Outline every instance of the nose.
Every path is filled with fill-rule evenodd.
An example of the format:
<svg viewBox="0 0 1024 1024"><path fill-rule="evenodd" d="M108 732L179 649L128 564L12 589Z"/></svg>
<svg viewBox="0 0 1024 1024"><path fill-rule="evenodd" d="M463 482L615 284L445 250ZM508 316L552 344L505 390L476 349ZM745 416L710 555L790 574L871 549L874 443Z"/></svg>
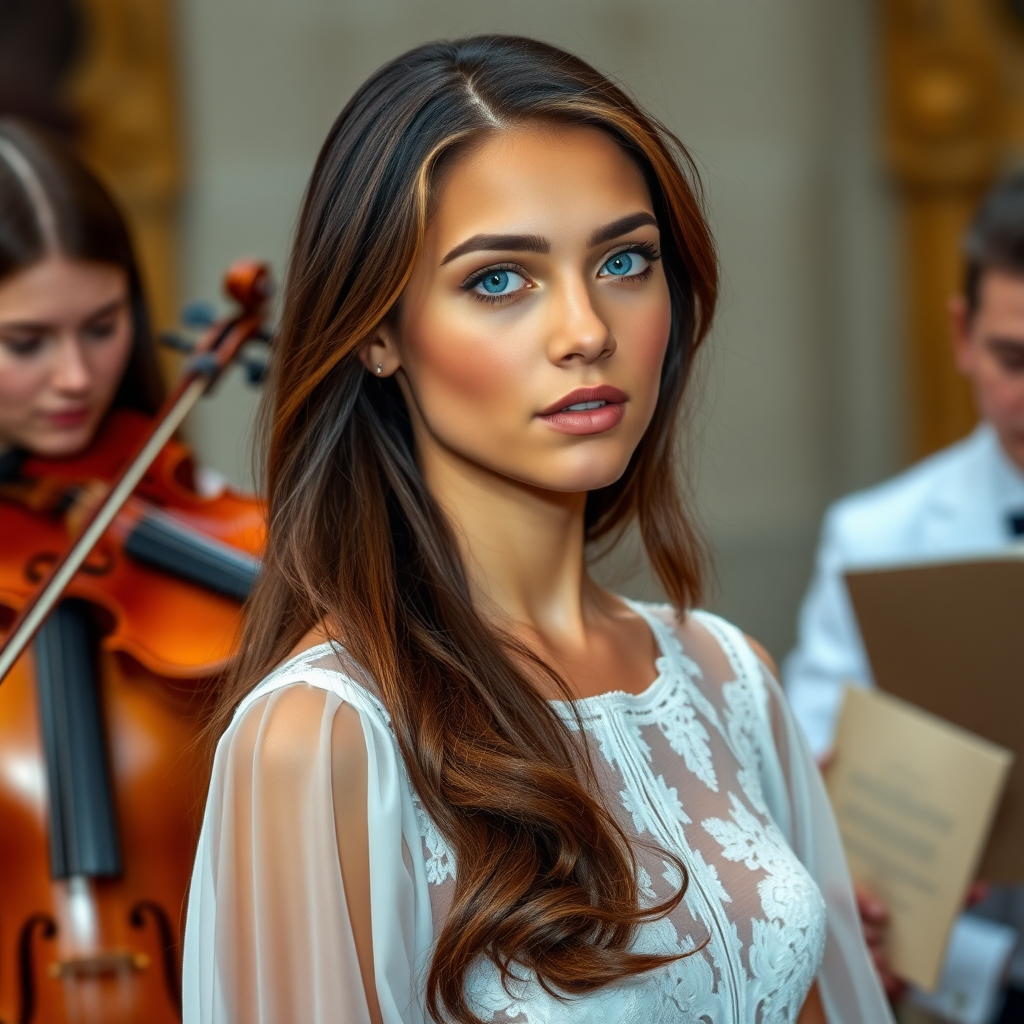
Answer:
<svg viewBox="0 0 1024 1024"><path fill-rule="evenodd" d="M76 336L60 337L54 349L55 362L51 379L54 389L66 395L81 395L89 390L92 375L80 341Z"/></svg>
<svg viewBox="0 0 1024 1024"><path fill-rule="evenodd" d="M574 362L588 364L609 356L615 351L616 343L608 325L595 307L589 288L584 280L571 279L561 289L560 301L553 303L552 311L555 321L549 343L549 358L558 365L568 365Z"/></svg>

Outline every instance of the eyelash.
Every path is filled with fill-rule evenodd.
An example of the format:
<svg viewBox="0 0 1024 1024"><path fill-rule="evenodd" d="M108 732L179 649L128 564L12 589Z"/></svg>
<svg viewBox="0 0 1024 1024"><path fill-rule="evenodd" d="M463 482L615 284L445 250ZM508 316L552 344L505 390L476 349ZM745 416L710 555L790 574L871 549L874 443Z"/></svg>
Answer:
<svg viewBox="0 0 1024 1024"><path fill-rule="evenodd" d="M520 292L514 292L498 295L488 295L472 292L476 285L494 271L507 271L516 273L528 279L524 269L520 265L507 263L488 265L466 279L461 286L463 290L471 293L475 299L490 304L499 304L516 297ZM624 246L610 253L606 256L602 266L614 257L623 253L637 253L648 262L648 266L638 274L620 279L620 283L637 284L647 280L653 272L654 264L660 261L662 255L653 243L643 242Z"/></svg>
<svg viewBox="0 0 1024 1024"><path fill-rule="evenodd" d="M116 331L118 324L114 318L108 318L89 325L85 329L83 333L93 340L105 340L113 335Z"/></svg>
<svg viewBox="0 0 1024 1024"><path fill-rule="evenodd" d="M627 245L608 254L602 266L615 257L624 253L637 253L647 261L648 265L643 271L635 275L618 279L623 283L640 283L648 279L653 271L654 265L661 260L661 253L653 243L643 242L635 244Z"/></svg>
<svg viewBox="0 0 1024 1024"><path fill-rule="evenodd" d="M519 265L508 263L501 263L488 266L471 275L461 286L463 290L471 293L475 299L490 304L499 304L512 298L519 294L518 292L496 295L487 295L471 291L489 275L497 271L506 271L516 273L528 280L525 270Z"/></svg>
<svg viewBox="0 0 1024 1024"><path fill-rule="evenodd" d="M21 358L25 358L30 357L36 354L42 346L42 339L38 338L31 338L20 340L4 340L3 344L12 355Z"/></svg>

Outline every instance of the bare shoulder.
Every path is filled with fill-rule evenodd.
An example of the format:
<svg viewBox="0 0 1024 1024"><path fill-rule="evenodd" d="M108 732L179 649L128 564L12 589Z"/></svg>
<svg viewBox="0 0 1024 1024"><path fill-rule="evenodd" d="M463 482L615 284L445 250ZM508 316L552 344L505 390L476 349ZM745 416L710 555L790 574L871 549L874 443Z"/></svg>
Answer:
<svg viewBox="0 0 1024 1024"><path fill-rule="evenodd" d="M222 739L218 759L223 759L225 780L230 787L276 806L299 799L316 780L322 759L319 755L328 695L324 690L300 681L295 681L261 695L244 708Z"/></svg>
<svg viewBox="0 0 1024 1024"><path fill-rule="evenodd" d="M367 751L362 722L358 711L349 704L342 703L335 712L331 727L331 767L335 793L335 804L344 799L344 792L353 780L365 780L367 769Z"/></svg>

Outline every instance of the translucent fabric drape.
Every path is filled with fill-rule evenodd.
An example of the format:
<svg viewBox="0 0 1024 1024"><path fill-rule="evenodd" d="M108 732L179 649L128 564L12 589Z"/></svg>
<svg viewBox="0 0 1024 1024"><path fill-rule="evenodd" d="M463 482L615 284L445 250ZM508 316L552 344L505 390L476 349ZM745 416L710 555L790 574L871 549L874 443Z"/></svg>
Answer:
<svg viewBox="0 0 1024 1024"><path fill-rule="evenodd" d="M432 937L431 910L422 860L417 823L410 793L386 721L377 704L356 685L332 673L307 668L299 680L248 701L220 742L189 896L184 967L184 1020L191 1022L289 1022L370 1024L339 860L332 790L332 739L335 715L357 714L366 750L368 785L366 835L371 866L372 927L376 989L384 1022L423 1022L417 998L417 956L428 950Z"/></svg>
<svg viewBox="0 0 1024 1024"><path fill-rule="evenodd" d="M662 899L678 882L657 850L670 847L691 870L686 898L671 918L640 929L637 947L686 952L712 936L704 951L578 999L560 1000L529 979L507 992L485 961L469 980L470 1001L486 1019L531 1024L601 1021L612 1024L706 1019L718 1024L786 1024L795 1020L810 985L817 980L831 1024L885 1024L893 1020L865 950L839 838L818 771L777 685L740 632L713 616L695 612L679 625L670 609L631 605L650 622L661 651L657 679L640 695L612 693L577 703L606 801L637 845L643 898ZM457 864L410 789L386 716L369 680L340 653L321 646L280 668L246 699L219 744L189 900L184 967L185 1024L370 1022L371 1001L385 1024L420 1024L432 942L450 903ZM343 852L362 851L368 864L368 893L342 870ZM372 964L360 966L356 947L358 935L372 935Z"/></svg>

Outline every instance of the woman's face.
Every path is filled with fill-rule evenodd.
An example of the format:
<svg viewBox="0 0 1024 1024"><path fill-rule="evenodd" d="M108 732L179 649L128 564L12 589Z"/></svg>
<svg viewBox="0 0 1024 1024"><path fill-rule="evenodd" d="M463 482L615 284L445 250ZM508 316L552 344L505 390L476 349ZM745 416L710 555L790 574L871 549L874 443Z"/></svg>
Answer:
<svg viewBox="0 0 1024 1024"><path fill-rule="evenodd" d="M132 324L127 273L117 265L80 261L53 254L0 281L0 449L18 447L40 455L55 457L72 455L86 447L111 404L127 364L132 346Z"/></svg>
<svg viewBox="0 0 1024 1024"><path fill-rule="evenodd" d="M443 181L423 249L404 294L396 320L363 355L371 371L396 372L411 413L420 462L428 482L441 464L480 470L541 489L580 493L610 484L620 477L651 419L658 397L660 373L670 331L670 297L660 258L659 232L650 195L640 171L613 140L595 129L531 127L492 137L456 161Z"/></svg>

